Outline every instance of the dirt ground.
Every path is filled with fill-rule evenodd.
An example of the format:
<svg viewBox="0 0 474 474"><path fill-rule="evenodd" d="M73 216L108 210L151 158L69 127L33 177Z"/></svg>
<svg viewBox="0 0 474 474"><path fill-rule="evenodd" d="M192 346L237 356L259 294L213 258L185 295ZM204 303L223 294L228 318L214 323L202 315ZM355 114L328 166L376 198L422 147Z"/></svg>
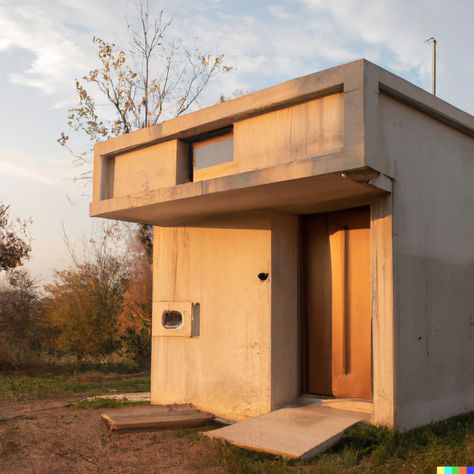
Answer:
<svg viewBox="0 0 474 474"><path fill-rule="evenodd" d="M196 431L168 431L145 433L109 434L100 418L101 410L71 408L66 406L77 399L63 399L0 403L0 473L93 473L102 472L125 473L153 473L157 472L178 473L205 473L226 472L225 467L216 465L219 449L218 443L199 436Z"/></svg>

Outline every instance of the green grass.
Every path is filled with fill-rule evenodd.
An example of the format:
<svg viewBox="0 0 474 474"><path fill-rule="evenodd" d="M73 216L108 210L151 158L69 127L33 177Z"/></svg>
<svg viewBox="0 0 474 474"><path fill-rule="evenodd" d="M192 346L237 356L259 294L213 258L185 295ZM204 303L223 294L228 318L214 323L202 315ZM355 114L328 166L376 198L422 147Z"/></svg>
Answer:
<svg viewBox="0 0 474 474"><path fill-rule="evenodd" d="M221 466L233 473L276 473L299 472L332 473L436 473L436 466L449 465L453 466L474 465L474 412L404 433L395 434L386 429L364 424L360 424L348 430L342 439L335 447L323 454L308 461L291 460L240 449L228 444L222 444L219 448L219 456L209 460L209 465Z"/></svg>
<svg viewBox="0 0 474 474"><path fill-rule="evenodd" d="M114 408L121 408L129 406L143 406L150 405L150 401L134 401L123 399L111 399L99 397L94 397L96 398L82 400L72 405L73 408L84 409L91 409Z"/></svg>
<svg viewBox="0 0 474 474"><path fill-rule="evenodd" d="M7 401L28 400L77 395L94 395L150 391L150 376L143 374L117 374L87 373L76 375L63 375L33 376L10 374L0 374L0 401Z"/></svg>
<svg viewBox="0 0 474 474"><path fill-rule="evenodd" d="M68 356L54 356L42 355L35 360L21 364L19 367L13 368L0 365L0 373L20 374L31 376L58 375L75 375L83 373L122 374L136 374L141 368L133 361L128 359L110 360L104 362L100 362L89 360L78 362L74 357ZM143 368L147 371L150 369Z"/></svg>

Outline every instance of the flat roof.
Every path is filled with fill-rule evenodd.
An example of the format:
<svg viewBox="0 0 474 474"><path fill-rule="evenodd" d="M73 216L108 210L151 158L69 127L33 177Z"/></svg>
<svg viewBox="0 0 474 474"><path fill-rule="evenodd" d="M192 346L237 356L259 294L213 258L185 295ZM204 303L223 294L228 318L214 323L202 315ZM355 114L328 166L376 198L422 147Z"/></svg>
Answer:
<svg viewBox="0 0 474 474"><path fill-rule="evenodd" d="M229 126L236 121L333 93L347 91L350 86L360 87L365 82L375 84L381 92L392 96L429 115L474 137L474 116L454 106L425 90L402 78L364 59L352 62L300 77L239 97L173 118L152 126L113 138L95 145L95 153L102 155L114 155L135 149L175 138L187 138Z"/></svg>

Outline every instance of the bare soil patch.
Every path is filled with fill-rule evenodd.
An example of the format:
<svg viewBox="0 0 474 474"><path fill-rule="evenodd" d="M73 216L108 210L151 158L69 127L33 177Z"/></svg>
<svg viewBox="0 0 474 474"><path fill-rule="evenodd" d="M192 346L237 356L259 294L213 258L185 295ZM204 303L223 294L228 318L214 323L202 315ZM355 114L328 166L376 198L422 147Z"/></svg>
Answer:
<svg viewBox="0 0 474 474"><path fill-rule="evenodd" d="M198 430L146 432L109 435L100 417L100 410L82 410L68 406L77 399L66 398L58 400L45 400L5 403L0 404L0 434L0 472L5 473L89 473L106 472L123 473L144 472L148 473L159 472L187 473L200 472L209 473L226 471L223 467L216 465L219 451L218 443L206 440L197 434Z"/></svg>

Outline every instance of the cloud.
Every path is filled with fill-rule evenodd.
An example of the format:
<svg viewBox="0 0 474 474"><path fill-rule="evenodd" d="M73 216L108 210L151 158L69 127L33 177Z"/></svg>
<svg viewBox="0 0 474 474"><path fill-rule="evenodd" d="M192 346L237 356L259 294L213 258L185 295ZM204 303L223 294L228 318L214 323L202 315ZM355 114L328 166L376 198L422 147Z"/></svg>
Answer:
<svg viewBox="0 0 474 474"><path fill-rule="evenodd" d="M164 8L173 18L173 33L184 45L193 46L197 37L202 50L216 50L224 54L226 63L234 67L234 71L215 80L200 102L202 106L214 101L222 94L230 96L235 89L253 90L320 69L365 57L384 66L423 87L430 87L430 48L422 41L433 34L439 39L439 90L441 95L459 104L465 104L466 100L457 91L473 91L467 77L473 62L462 47L473 43L473 31L470 25L474 12L474 1L461 0L453 4L439 0L422 0L415 2L396 0L302 0L284 0L265 6L249 1L225 1L163 0L159 5L150 1L151 9ZM85 0L77 3L60 0L41 2L30 0L0 1L0 52L13 48L21 48L29 52L33 59L21 70L9 72L9 79L16 84L28 85L54 97L53 109L71 106L72 81L94 67L97 61L91 39L94 34L124 45L128 42L124 17L134 18L137 3L133 0ZM474 99L469 99L467 106L474 110Z"/></svg>
<svg viewBox="0 0 474 474"><path fill-rule="evenodd" d="M13 163L8 162L0 161L0 172L11 176L30 179L34 181L51 184L57 184L58 181L33 170L29 169Z"/></svg>
<svg viewBox="0 0 474 474"><path fill-rule="evenodd" d="M46 160L37 159L40 157L34 157L35 161L25 155L21 150L13 149L0 149L0 176L4 177L8 176L16 178L25 178L39 183L50 184L61 184L62 180L57 175L57 164L49 162ZM42 164L42 169L46 169L48 173L38 170L37 165L40 161Z"/></svg>
<svg viewBox="0 0 474 474"><path fill-rule="evenodd" d="M20 72L13 72L8 75L11 82L38 88L49 95L56 92L58 86L62 86L65 77L72 69L71 64L77 65L83 63L83 54L79 45L70 38L65 28L51 16L46 15L44 11L37 5L26 2L5 4L0 4L0 51L14 48L27 51L32 54L33 59L27 68Z"/></svg>
<svg viewBox="0 0 474 474"><path fill-rule="evenodd" d="M224 53L226 62L235 68L233 72L216 80L200 103L205 105L223 94L229 95L236 89L252 90L313 71L325 65L329 58L335 63L354 59L358 55L319 20L302 18L292 7L284 4L267 6L263 18L251 4L230 12L228 7L231 2L212 1L200 2L189 0L168 1L160 2L159 8L163 8L174 17L172 28L173 35L186 46L193 47L196 42L202 51L211 50ZM52 0L46 3L24 0L5 2L0 1L0 53L16 47L27 51L32 58L22 70L10 72L8 76L12 83L33 87L54 97L53 109L71 106L72 81L94 67L97 61L90 39L95 34L123 45L127 42L126 16L133 18L136 8L135 2L128 0L104 0L100 2L85 0L77 4L60 0ZM153 2L150 7L158 7ZM275 22L275 17L282 21Z"/></svg>
<svg viewBox="0 0 474 474"><path fill-rule="evenodd" d="M94 34L109 37L121 41L119 33L123 29L123 34L127 35L124 19L125 8L114 9L112 1L95 2L86 0L77 5L63 0L54 0L46 2L38 2L34 0L18 0L14 2L0 0L0 53L13 49L27 52L31 57L28 66L19 71L8 71L8 78L12 83L36 88L43 93L59 97L58 104L64 102L70 95L73 79L80 77L95 65L95 52L91 41ZM114 14L121 16L115 21ZM118 28L118 22L122 28Z"/></svg>
<svg viewBox="0 0 474 474"><path fill-rule="evenodd" d="M292 15L286 8L281 5L271 5L266 7L266 9L270 14L276 18L281 19L287 19L291 17Z"/></svg>
<svg viewBox="0 0 474 474"><path fill-rule="evenodd" d="M416 2L393 0L367 0L363 2L352 0L299 0L300 4L307 8L314 16L327 15L329 20L345 39L345 44L351 36L373 53L379 50L378 63L424 87L428 87L430 82L430 47L423 41L434 35L438 41L438 83L440 96L464 108L474 111L474 87L467 73L474 63L471 48L474 42L472 23L474 16L474 3L470 0L460 0L454 3L441 0L420 0ZM466 97L465 89L471 91Z"/></svg>

